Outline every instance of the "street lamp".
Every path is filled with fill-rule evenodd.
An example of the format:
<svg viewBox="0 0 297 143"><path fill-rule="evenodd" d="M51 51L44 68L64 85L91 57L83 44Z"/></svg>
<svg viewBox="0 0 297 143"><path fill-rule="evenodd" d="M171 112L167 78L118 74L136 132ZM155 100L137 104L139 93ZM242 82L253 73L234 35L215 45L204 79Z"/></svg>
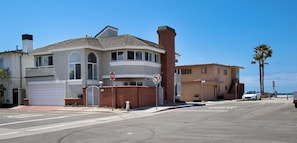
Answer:
<svg viewBox="0 0 297 143"><path fill-rule="evenodd" d="M103 81L99 81L98 85L99 83L99 87L102 87L103 83Z"/></svg>

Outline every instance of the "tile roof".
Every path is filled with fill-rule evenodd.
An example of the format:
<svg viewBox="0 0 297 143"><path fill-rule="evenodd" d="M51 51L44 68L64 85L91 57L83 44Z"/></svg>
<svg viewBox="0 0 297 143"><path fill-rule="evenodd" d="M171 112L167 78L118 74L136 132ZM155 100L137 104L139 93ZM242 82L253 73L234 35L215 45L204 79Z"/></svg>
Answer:
<svg viewBox="0 0 297 143"><path fill-rule="evenodd" d="M98 38L88 37L72 39L67 40L36 49L29 53L33 54L44 53L49 52L55 50L60 50L64 49L67 50L67 48L82 47L88 48L88 46L91 47L95 47L108 50L110 48L118 47L131 46L148 46L165 50L157 44L140 38L129 35L120 35L118 36L102 38Z"/></svg>

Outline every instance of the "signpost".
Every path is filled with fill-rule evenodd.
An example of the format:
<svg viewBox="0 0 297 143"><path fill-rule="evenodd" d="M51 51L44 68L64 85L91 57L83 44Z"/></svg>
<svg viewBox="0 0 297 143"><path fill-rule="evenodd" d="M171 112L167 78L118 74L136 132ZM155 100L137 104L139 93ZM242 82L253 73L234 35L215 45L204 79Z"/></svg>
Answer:
<svg viewBox="0 0 297 143"><path fill-rule="evenodd" d="M161 81L162 79L160 75L161 74L154 74L152 79L156 86L156 111L158 108L158 85Z"/></svg>
<svg viewBox="0 0 297 143"><path fill-rule="evenodd" d="M112 92L111 90L112 94L112 110L113 112L114 104L114 93L113 82L115 79L115 74L116 76L115 72L111 71L110 74L110 79L112 86Z"/></svg>
<svg viewBox="0 0 297 143"><path fill-rule="evenodd" d="M275 81L273 79L272 84L272 85L274 93L273 92L275 98L276 96L275 85ZM269 96L270 98L271 100L271 95Z"/></svg>

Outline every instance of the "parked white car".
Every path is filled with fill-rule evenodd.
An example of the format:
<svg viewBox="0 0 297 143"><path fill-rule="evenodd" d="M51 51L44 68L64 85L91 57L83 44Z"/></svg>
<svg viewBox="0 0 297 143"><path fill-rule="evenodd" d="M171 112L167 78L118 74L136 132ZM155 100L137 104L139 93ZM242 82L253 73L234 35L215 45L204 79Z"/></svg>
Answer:
<svg viewBox="0 0 297 143"><path fill-rule="evenodd" d="M260 92L256 91L249 91L245 93L242 97L243 100L261 100L261 96Z"/></svg>

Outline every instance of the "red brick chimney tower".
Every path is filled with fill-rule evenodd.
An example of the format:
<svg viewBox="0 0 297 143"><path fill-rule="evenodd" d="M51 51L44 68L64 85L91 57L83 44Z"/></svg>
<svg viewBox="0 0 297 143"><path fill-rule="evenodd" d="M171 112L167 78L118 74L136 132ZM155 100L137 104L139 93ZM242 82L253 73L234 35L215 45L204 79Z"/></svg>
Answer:
<svg viewBox="0 0 297 143"><path fill-rule="evenodd" d="M159 45L165 49L166 50L165 54L162 54L161 57L161 72L162 80L161 85L163 86L164 90L164 98L165 104L168 103L174 103L175 98L174 82L175 62L175 38L176 34L174 29L170 27L166 26L160 26L157 31L159 38Z"/></svg>

